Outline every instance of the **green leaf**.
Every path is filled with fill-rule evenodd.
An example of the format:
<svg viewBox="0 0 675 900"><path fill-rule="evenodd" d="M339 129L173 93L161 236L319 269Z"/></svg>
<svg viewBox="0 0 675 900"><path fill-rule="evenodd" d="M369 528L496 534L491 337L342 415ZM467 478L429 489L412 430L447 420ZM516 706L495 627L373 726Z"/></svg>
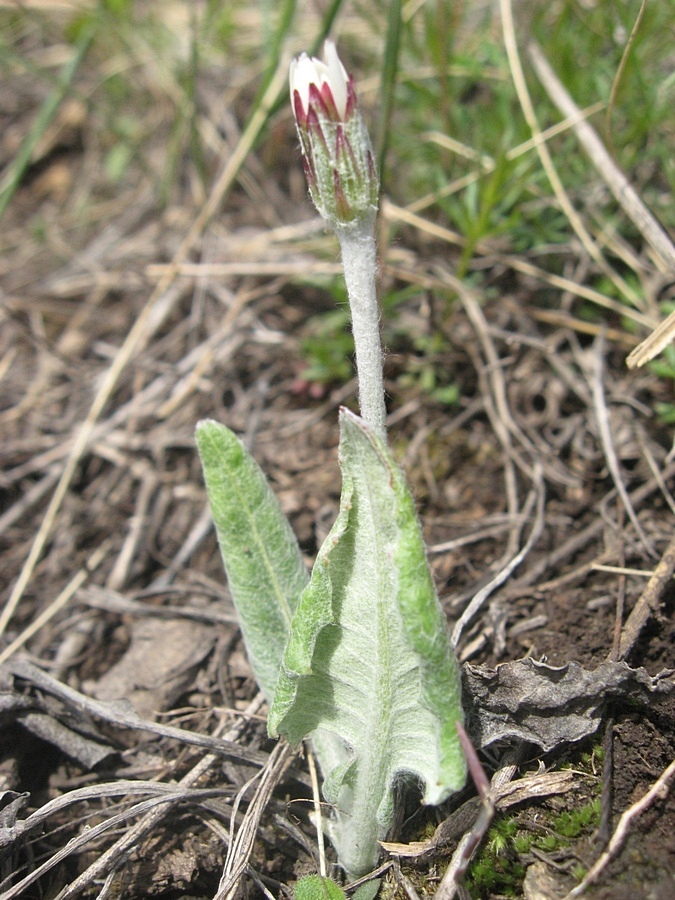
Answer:
<svg viewBox="0 0 675 900"><path fill-rule="evenodd" d="M196 437L213 518L232 596L238 615L249 658L259 685L269 700L273 696L292 617L300 596L308 581L308 575L295 537L261 469L233 432L216 422L208 420L198 423Z"/></svg>
<svg viewBox="0 0 675 900"><path fill-rule="evenodd" d="M345 892L333 881L328 878L324 878L318 875L310 875L299 879L294 888L293 895L295 900L346 900Z"/></svg>
<svg viewBox="0 0 675 900"><path fill-rule="evenodd" d="M404 477L386 445L363 420L342 409L340 455L343 483L340 511L335 524L320 551L310 579L296 610L268 723L270 735L283 734L294 744L310 734L324 775L323 796L336 807L328 829L340 861L350 877L363 875L376 865L379 852L378 840L384 839L393 819L393 789L398 780L411 779L423 786L423 802L437 804L464 785L467 769L454 724L462 719L459 670L450 646L445 618L433 585L418 519Z"/></svg>
<svg viewBox="0 0 675 900"><path fill-rule="evenodd" d="M374 900L380 888L382 880L381 878L375 878L361 884L352 894L352 900Z"/></svg>

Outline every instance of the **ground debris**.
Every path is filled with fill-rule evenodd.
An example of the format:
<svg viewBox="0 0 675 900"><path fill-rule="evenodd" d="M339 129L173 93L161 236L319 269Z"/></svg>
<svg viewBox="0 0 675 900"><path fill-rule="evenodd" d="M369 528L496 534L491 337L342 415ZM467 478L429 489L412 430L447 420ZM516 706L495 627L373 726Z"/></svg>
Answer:
<svg viewBox="0 0 675 900"><path fill-rule="evenodd" d="M626 663L609 661L602 663L594 670L584 669L575 661L556 667L528 658L502 663L494 669L466 664L463 668L464 705L467 712L467 729L477 747L484 748L497 741L515 739L535 744L547 752L564 743L577 741L594 733L601 723L604 707L607 701L630 702L645 706L672 694L675 687L672 669L651 677L644 668L631 668Z"/></svg>
<svg viewBox="0 0 675 900"><path fill-rule="evenodd" d="M61 721L70 723L79 731L90 732L92 719L111 724L123 732L130 729L150 733L208 750L228 758L257 765L264 765L268 758L266 753L208 735L158 723L141 717L126 699L102 702L93 699L56 680L26 659L16 658L0 667L0 679L6 678L8 672L18 680L15 689L20 695L19 685L24 681L36 692L35 696L40 698L43 692L58 700L63 705L59 712L55 707L53 713Z"/></svg>
<svg viewBox="0 0 675 900"><path fill-rule="evenodd" d="M106 701L127 698L138 714L146 718L154 718L158 712L169 708L192 682L204 658L211 652L215 639L214 630L204 624L176 619L166 621L150 618L133 622L131 629L131 644L120 660L97 680L85 684L85 691L99 700Z"/></svg>
<svg viewBox="0 0 675 900"><path fill-rule="evenodd" d="M0 670L0 708L5 724L11 721L15 721L30 733L57 748L71 759L77 761L85 770L90 770L102 762L108 760L118 752L98 731L91 722L80 715L65 711L60 703L48 695L40 694L30 697L16 688L7 669Z"/></svg>

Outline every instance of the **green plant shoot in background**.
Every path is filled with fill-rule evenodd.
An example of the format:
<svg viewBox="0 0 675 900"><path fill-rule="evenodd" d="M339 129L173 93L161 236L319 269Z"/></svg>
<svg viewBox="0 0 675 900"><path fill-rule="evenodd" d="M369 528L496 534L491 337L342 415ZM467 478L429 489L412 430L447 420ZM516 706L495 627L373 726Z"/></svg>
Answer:
<svg viewBox="0 0 675 900"><path fill-rule="evenodd" d="M324 777L323 795L334 810L325 825L348 877L363 876L377 864L380 844L394 821L394 787L403 779L421 786L424 803L437 804L464 786L466 764L456 728L462 721L459 670L450 645L445 618L434 587L412 496L387 444L378 305L375 292L376 258L374 231L379 183L369 137L358 108L352 79L347 74L332 43L326 42L323 61L303 55L291 65L291 96L312 200L339 238L352 319L362 417L341 409L339 459L343 480L339 516L318 554L311 576L307 574L296 539L259 467L232 431L210 420L198 424L197 438L209 499L228 579L251 664L270 705L268 729L271 736L284 735L293 745L309 737Z"/></svg>

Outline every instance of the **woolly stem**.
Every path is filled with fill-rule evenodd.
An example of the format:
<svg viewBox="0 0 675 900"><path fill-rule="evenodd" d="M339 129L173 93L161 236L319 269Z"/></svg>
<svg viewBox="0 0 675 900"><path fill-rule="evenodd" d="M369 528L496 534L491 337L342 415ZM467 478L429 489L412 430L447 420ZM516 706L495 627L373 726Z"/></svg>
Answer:
<svg viewBox="0 0 675 900"><path fill-rule="evenodd" d="M373 221L368 219L342 227L335 227L341 245L343 266L350 306L355 349L359 392L359 403L362 418L373 427L379 436L386 439L386 411L383 378L383 359L379 329L379 311L376 293L376 282L377 266L375 237L373 231Z"/></svg>

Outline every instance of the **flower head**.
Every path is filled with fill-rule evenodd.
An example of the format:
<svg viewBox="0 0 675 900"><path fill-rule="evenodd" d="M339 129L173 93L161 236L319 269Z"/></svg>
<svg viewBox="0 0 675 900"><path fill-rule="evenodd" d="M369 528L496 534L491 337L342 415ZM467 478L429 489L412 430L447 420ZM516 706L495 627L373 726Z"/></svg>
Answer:
<svg viewBox="0 0 675 900"><path fill-rule="evenodd" d="M367 219L372 222L377 206L378 183L371 144L365 124L358 110L352 77L348 75L338 56L335 46L330 40L324 43L324 59L311 58L304 54L292 61L289 75L291 99L302 148L305 170L312 198L322 216L336 226L347 225Z"/></svg>

